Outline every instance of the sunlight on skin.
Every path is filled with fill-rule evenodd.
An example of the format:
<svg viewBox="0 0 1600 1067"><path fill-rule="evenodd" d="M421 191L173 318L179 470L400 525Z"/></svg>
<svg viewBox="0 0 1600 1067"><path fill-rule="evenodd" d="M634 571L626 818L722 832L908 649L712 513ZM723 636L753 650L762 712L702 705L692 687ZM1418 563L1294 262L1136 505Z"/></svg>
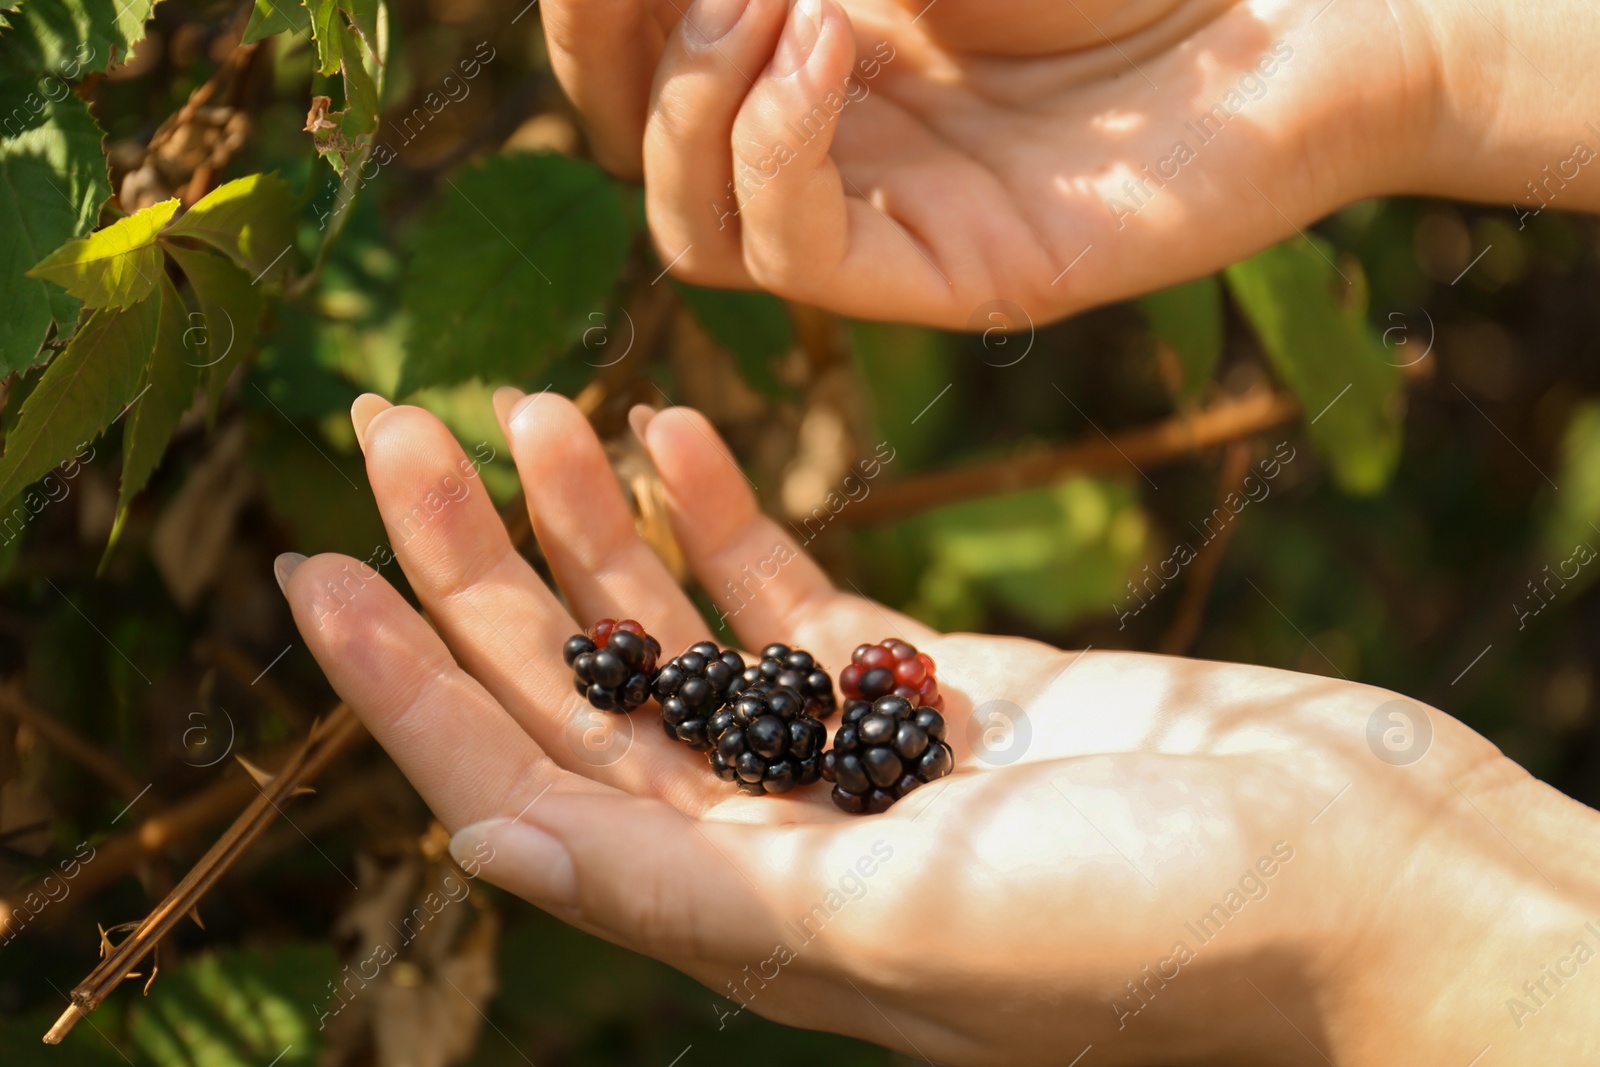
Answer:
<svg viewBox="0 0 1600 1067"><path fill-rule="evenodd" d="M363 397L352 412L392 547L429 616L425 621L378 575L339 557L284 557L278 568L299 627L330 679L453 832L456 858L577 927L664 960L707 984L718 1013L748 1009L796 1025L833 1029L950 1063L1061 1064L1092 1043L1097 1063L1158 1064L1201 1053L1238 1062L1305 1062L1306 1040L1340 1063L1467 1062L1490 1042L1554 1057L1594 1050L1592 1030L1576 1025L1600 1000L1600 988L1574 988L1540 1011L1538 1031L1513 1028L1503 1003L1600 913L1593 877L1595 815L1526 777L1480 737L1441 712L1410 706L1433 730L1424 759L1402 766L1380 757L1369 724L1395 694L1322 676L1128 653L1067 653L1025 639L939 634L889 609L842 593L799 551L732 619L748 649L779 639L809 648L836 670L857 643L896 634L937 659L957 770L875 817L844 816L821 785L781 797L741 798L709 773L703 757L666 739L648 712L598 720L618 743L591 748L593 724L559 657L563 638L602 615L639 617L671 650L707 636L695 609L637 534L598 439L566 398L501 390L495 405L523 478L535 532L565 595L559 601L509 545L500 519L448 431L429 413ZM631 418L661 474L676 535L701 585L714 593L791 535L761 513L725 445L699 413L676 409ZM1020 751L991 746L973 707L1006 700Z"/></svg>

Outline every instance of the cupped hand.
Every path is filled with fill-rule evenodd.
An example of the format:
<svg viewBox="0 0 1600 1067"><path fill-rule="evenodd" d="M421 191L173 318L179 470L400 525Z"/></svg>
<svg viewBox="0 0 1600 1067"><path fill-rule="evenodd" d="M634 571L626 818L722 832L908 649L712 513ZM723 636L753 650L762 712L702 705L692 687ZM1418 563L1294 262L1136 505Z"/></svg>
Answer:
<svg viewBox="0 0 1600 1067"><path fill-rule="evenodd" d="M811 650L836 673L857 643L898 635L936 658L957 769L876 816L849 816L833 808L825 782L783 796L743 797L711 774L704 758L663 735L653 703L628 718L595 712L576 693L560 654L564 638L602 616L639 618L671 654L709 636L702 617L636 529L599 441L570 401L501 390L495 403L523 481L533 527L564 597L560 600L513 547L471 461L433 415L364 396L353 414L391 546L428 616L426 620L368 566L339 556L283 557L278 569L300 630L328 676L452 832L462 865L579 927L673 964L709 986L708 1013L751 1011L797 1025L857 1035L944 1063L1063 1064L1092 1044L1096 1063L1163 1063L1202 1052L1249 1062L1310 1062L1305 1041L1355 1064L1374 1018L1390 1018L1401 976L1409 1003L1436 978L1468 1011L1500 1001L1474 987L1482 938L1440 957L1438 924L1471 921L1544 889L1479 816L1527 780L1485 741L1448 717L1362 685L1271 670L1134 654L1067 653L1027 640L936 633L904 615L836 589L785 527L761 515L746 479L707 420L687 408L657 413L643 430L686 559L748 649L779 640ZM1416 762L1368 728L1375 716L1426 755ZM1415 1027L1384 1036L1383 1057L1418 1040ZM1441 1038L1467 1062L1470 1027ZM1463 862L1470 866L1471 904L1457 899ZM1431 929L1430 953L1404 951Z"/></svg>
<svg viewBox="0 0 1600 1067"><path fill-rule="evenodd" d="M760 287L849 315L961 327L1023 326L1214 271L1296 231L1335 207L1365 195L1413 187L1432 140L1444 39L1429 4L1363 0L1292 0L1271 4L1221 0L802 0L791 9L786 0L547 0L542 6L554 68L587 120L597 158L620 173L645 177L649 223L661 260L683 279L714 286Z"/></svg>

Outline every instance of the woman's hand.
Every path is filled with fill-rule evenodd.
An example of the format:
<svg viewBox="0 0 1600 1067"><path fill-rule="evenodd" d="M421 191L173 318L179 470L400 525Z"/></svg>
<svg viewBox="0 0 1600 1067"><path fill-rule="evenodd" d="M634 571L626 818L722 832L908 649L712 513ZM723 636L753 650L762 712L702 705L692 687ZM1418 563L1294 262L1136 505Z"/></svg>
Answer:
<svg viewBox="0 0 1600 1067"><path fill-rule="evenodd" d="M362 397L353 416L393 549L433 626L366 566L340 557L283 557L278 570L301 631L329 677L451 830L462 865L579 927L668 962L706 983L719 1016L749 1010L784 1022L861 1036L933 1061L1008 1064L1315 1063L1468 1062L1491 1044L1511 1063L1599 1049L1592 1026L1600 978L1585 974L1536 1004L1522 988L1584 939L1599 947L1591 813L1535 783L1454 719L1366 686L1279 671L1132 654L1060 651L1028 640L941 634L872 602L839 592L782 526L761 515L742 472L703 416L679 408L653 416L641 434L666 487L672 525L691 567L749 649L779 640L809 649L836 672L858 642L901 636L937 659L957 770L874 817L845 816L820 784L781 797L743 798L711 774L704 757L666 738L649 707L627 718L588 709L560 657L564 638L601 616L639 618L671 654L708 635L700 615L635 529L598 439L565 398L502 390L495 402L523 480L534 529L566 600L564 605L514 549L470 462L441 423L423 411ZM1506 1005L1516 996L1533 1010L1519 1019Z"/></svg>
<svg viewBox="0 0 1600 1067"><path fill-rule="evenodd" d="M1286 236L1343 203L1387 189L1411 188L1428 159L1446 38L1426 5L1384 0L1289 0L1271 5L1215 0L804 0L790 9L787 0L546 0L542 7L556 71L588 120L597 157L618 172L645 177L650 226L662 261L685 280L716 286L759 287L850 315L962 328L1029 316L1038 322L1216 270Z"/></svg>

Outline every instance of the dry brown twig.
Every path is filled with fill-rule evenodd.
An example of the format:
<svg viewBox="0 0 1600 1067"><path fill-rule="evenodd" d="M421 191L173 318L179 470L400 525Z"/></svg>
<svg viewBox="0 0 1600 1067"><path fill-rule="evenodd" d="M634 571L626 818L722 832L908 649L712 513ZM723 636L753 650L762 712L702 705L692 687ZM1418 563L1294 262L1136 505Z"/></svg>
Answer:
<svg viewBox="0 0 1600 1067"><path fill-rule="evenodd" d="M260 783L252 783L256 797L171 892L81 983L70 994L71 1003L44 1037L46 1044L58 1044L82 1017L97 1008L183 918L193 912L202 897L250 845L275 821L285 804L304 789L335 757L366 734L363 727L347 705L340 703L326 721L314 725L307 740L275 775Z"/></svg>

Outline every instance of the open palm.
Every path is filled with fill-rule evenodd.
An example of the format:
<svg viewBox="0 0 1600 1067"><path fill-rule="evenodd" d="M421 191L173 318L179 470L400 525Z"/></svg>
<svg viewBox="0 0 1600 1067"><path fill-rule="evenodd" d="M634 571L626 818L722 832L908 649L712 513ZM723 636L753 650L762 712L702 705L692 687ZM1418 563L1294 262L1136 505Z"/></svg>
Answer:
<svg viewBox="0 0 1600 1067"><path fill-rule="evenodd" d="M1005 0L827 0L790 9L785 0L701 0L699 4L552 0L543 7L555 68L588 121L597 155L616 171L644 176L651 229L663 262L685 280L720 286L757 286L857 317L910 320L950 327L1025 325L1216 270L1287 235L1340 204L1410 180L1388 146L1403 144L1414 161L1426 146L1426 89L1436 75L1431 32L1416 11L1379 0L1295 0L1269 8L1230 0Z"/></svg>
<svg viewBox="0 0 1600 1067"><path fill-rule="evenodd" d="M515 550L467 458L442 424L424 411L363 397L354 413L372 484L397 556L434 626L364 565L331 555L280 568L298 625L325 672L457 837L452 851L485 877L583 928L676 965L721 994L719 1011L750 1010L799 1025L841 1031L953 1063L1066 1063L1084 1044L1099 1043L1104 1062L1157 1063L1181 1042L1220 1043L1243 1057L1295 1037L1281 1025L1288 1016L1317 1044L1339 1040L1311 994L1353 967L1371 938L1424 919L1434 897L1417 889L1417 857L1480 843L1488 828L1431 829L1451 782L1522 777L1488 743L1443 714L1405 704L1382 720L1433 735L1423 763L1382 759L1369 744L1368 722L1394 695L1351 683L1257 668L1120 653L1066 653L1029 640L941 634L870 601L839 592L780 525L760 514L745 478L706 419L684 408L657 414L644 431L685 557L750 649L778 640L807 648L836 671L859 642L898 635L936 657L957 769L878 816L848 816L833 808L824 783L778 797L745 798L710 773L704 757L666 738L648 707L627 718L594 712L576 694L560 653L565 637L599 617L638 617L672 653L708 636L701 616L636 529L601 447L584 417L563 397L501 391L496 405L522 477L535 532L565 597L565 606ZM1183 998L1158 995L1169 982L1186 982ZM1218 1030L1219 1011L1239 1022Z"/></svg>

